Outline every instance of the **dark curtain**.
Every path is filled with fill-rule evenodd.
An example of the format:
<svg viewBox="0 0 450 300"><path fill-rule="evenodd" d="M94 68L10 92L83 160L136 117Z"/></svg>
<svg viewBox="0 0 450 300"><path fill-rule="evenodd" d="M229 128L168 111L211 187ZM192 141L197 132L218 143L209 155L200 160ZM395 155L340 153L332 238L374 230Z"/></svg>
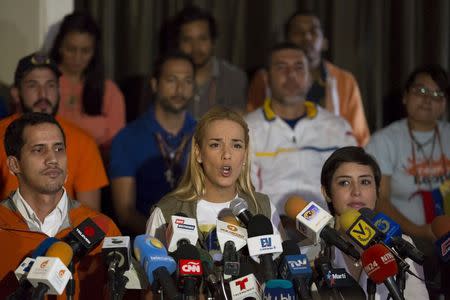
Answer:
<svg viewBox="0 0 450 300"><path fill-rule="evenodd" d="M324 56L339 66L351 71L358 81L362 94L369 125L372 131L382 127L404 116L401 101L401 91L406 77L416 66L427 63L437 63L449 70L449 47L450 3L445 0L307 0L301 1L283 0L132 0L75 0L76 9L89 11L98 20L103 32L103 46L107 74L118 82L137 77L147 78L161 45L159 34L163 23L188 4L195 4L211 11L218 22L219 35L216 45L216 54L239 66L250 74L264 64L267 49L275 42L283 39L282 30L284 22L296 10L300 8L310 10L321 18L325 34L329 42L329 49ZM137 110L144 109L140 105Z"/></svg>

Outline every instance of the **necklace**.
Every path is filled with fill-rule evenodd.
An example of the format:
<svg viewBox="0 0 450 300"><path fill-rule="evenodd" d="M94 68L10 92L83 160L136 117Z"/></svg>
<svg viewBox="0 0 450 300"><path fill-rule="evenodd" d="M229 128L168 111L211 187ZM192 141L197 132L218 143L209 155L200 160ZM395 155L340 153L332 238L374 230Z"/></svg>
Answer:
<svg viewBox="0 0 450 300"><path fill-rule="evenodd" d="M166 168L165 173L164 171L165 178L171 189L175 188L176 181L179 174L176 174L176 170L180 163L182 158L182 155L190 139L190 135L184 135L178 147L173 148L169 144L163 137L161 133L157 132L154 134L158 144L160 152L164 160Z"/></svg>

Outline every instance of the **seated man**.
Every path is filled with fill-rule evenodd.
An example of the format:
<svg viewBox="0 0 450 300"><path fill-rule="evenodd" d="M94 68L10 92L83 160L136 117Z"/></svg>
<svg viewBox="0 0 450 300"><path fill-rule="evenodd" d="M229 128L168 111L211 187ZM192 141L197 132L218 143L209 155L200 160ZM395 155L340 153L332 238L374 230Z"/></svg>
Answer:
<svg viewBox="0 0 450 300"><path fill-rule="evenodd" d="M195 122L186 110L194 95L194 66L190 57L182 53L176 52L164 55L156 64L154 75L151 80L151 84L155 97L154 105L140 118L126 126L114 139L111 147L110 168L110 175L112 179L112 195L114 207L121 226L134 235L145 233L145 226L152 206L158 202L162 197L176 187L179 179L183 172Z"/></svg>
<svg viewBox="0 0 450 300"><path fill-rule="evenodd" d="M188 110L197 120L214 105L220 105L233 109L237 111L244 112L245 108L247 88L247 79L246 75L242 70L220 58L214 56L214 47L217 36L216 23L213 17L210 13L199 8L194 6L186 8L175 17L174 32L174 38L177 48L191 57L195 65L196 71L195 80L197 87L197 92L193 100L190 104Z"/></svg>
<svg viewBox="0 0 450 300"><path fill-rule="evenodd" d="M337 115L341 116L348 121L352 128L353 133L359 145L366 145L369 139L370 134L358 85L353 75L349 72L323 59L322 54L326 47L326 43L319 18L311 13L303 12L296 12L290 17L285 26L284 31L286 40L295 44L302 48L309 61L313 82L311 87L307 94L306 99L318 104ZM247 109L251 111L261 106L265 98L270 96L270 90L267 84L264 80L263 71L259 71L252 80L249 89Z"/></svg>
<svg viewBox="0 0 450 300"><path fill-rule="evenodd" d="M98 148L93 139L81 129L59 117L56 118L65 132L67 140L68 173L64 186L69 196L74 198L92 209L99 210L101 205L100 189L108 184L108 180ZM23 112L41 112L56 116L60 99L58 80L60 73L56 64L47 56L37 53L21 58L16 68L14 85L11 90L12 97ZM10 171L6 163L6 154L3 148L0 144L0 197L5 198L18 187L18 180ZM3 139L7 126L21 115L19 112L0 121L0 143L3 143Z"/></svg>
<svg viewBox="0 0 450 300"><path fill-rule="evenodd" d="M334 150L347 145L355 145L356 141L351 133L351 129L347 122L315 104L304 99L312 82L308 61L304 52L296 44L284 43L275 46L269 53L266 79L272 91L272 97L266 100L264 106L249 114L246 119L249 125L252 149L252 181L255 186L256 191L267 194L280 213L284 212L284 204L291 195L298 195L309 201L314 201L328 211L325 200L321 194L320 183L320 175L323 163Z"/></svg>
<svg viewBox="0 0 450 300"><path fill-rule="evenodd" d="M12 122L6 130L4 140L5 150L7 157L5 163L12 174L18 178L19 186L13 194L0 203L0 241L3 259L0 260L0 298L4 299L18 288L18 282L14 275L14 271L24 259L48 237L64 238L72 230L87 218L91 218L94 222L98 221L107 236L116 236L121 234L115 224L107 217L82 205L77 201L70 199L63 186L67 176L67 167L68 161L64 131L52 115L41 113L27 113ZM102 248L100 243L87 255L75 263L75 299L105 299L106 269L100 254Z"/></svg>

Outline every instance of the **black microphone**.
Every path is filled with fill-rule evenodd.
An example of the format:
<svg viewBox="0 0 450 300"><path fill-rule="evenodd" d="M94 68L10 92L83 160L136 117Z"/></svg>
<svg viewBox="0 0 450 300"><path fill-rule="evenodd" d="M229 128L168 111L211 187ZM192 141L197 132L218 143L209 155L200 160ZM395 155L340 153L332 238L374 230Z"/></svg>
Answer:
<svg viewBox="0 0 450 300"><path fill-rule="evenodd" d="M200 255L198 249L194 246L190 244L182 244L173 254L174 258L178 261L178 273L179 285L186 300L187 299L197 299L199 292L199 287L203 274L203 270L202 263L200 259Z"/></svg>
<svg viewBox="0 0 450 300"><path fill-rule="evenodd" d="M299 299L304 300L308 300L312 299L311 294L311 287L312 271L308 260L306 255L302 255L299 247L295 241L291 240L285 240L282 244L283 248L283 252L280 257L279 271L281 278L289 280L293 282L295 289Z"/></svg>
<svg viewBox="0 0 450 300"><path fill-rule="evenodd" d="M249 223L253 216L251 212L248 209L248 205L246 201L240 198L236 198L230 203L230 207L234 215L235 215L247 228Z"/></svg>
<svg viewBox="0 0 450 300"><path fill-rule="evenodd" d="M276 279L274 260L274 253L278 257L282 251L281 239L279 235L273 234L273 227L271 221L264 215L259 214L251 218L248 227L248 239L247 239L250 256L257 262L259 262L262 268L264 281L268 281L272 279Z"/></svg>

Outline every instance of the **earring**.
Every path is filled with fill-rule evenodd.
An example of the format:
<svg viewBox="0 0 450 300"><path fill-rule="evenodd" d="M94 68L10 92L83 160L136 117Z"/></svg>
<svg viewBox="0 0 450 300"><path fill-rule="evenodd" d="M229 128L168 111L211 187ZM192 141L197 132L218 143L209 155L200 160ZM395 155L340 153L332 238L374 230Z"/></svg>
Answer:
<svg viewBox="0 0 450 300"><path fill-rule="evenodd" d="M202 160L201 159L197 159L197 161L200 165L202 162Z"/></svg>
<svg viewBox="0 0 450 300"><path fill-rule="evenodd" d="M246 162L243 162L242 165L245 166L246 164Z"/></svg>

